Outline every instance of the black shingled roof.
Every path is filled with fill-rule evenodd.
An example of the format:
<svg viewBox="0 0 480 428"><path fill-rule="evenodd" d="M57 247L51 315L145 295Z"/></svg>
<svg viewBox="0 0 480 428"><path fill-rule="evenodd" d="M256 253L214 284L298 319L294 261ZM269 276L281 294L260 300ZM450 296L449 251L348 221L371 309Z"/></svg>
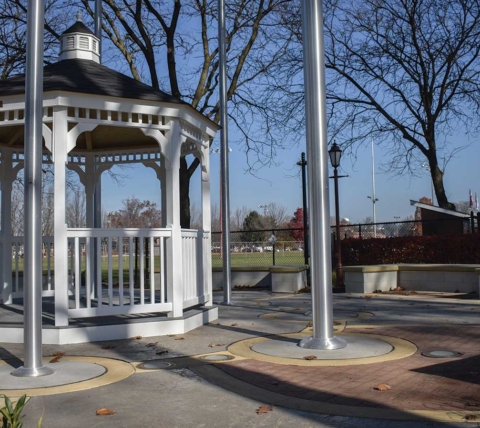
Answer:
<svg viewBox="0 0 480 428"><path fill-rule="evenodd" d="M63 32L63 34L78 33L86 33L91 35L95 35L94 34L89 28L84 25L82 21L76 21L73 25Z"/></svg>
<svg viewBox="0 0 480 428"><path fill-rule="evenodd" d="M140 82L134 79L91 60L75 59L67 59L44 67L44 92L57 91L64 91L115 97L159 102L178 103L187 104L178 98ZM25 94L25 75L20 75L4 80L0 80L0 96Z"/></svg>

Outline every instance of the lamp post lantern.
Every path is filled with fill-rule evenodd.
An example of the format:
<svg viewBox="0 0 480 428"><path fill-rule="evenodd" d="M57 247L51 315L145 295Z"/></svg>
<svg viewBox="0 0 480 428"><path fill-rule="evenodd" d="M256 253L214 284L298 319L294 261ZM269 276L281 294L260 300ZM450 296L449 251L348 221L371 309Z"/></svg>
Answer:
<svg viewBox="0 0 480 428"><path fill-rule="evenodd" d="M334 142L334 143L328 153L330 158L331 163L334 169L334 176L333 174L334 182L335 204L336 230L335 244L336 264L336 286L339 287L344 285L343 269L341 257L341 247L340 224L339 206L338 183L338 179L345 176L338 176L338 168L340 165L340 161L342 154L340 147Z"/></svg>

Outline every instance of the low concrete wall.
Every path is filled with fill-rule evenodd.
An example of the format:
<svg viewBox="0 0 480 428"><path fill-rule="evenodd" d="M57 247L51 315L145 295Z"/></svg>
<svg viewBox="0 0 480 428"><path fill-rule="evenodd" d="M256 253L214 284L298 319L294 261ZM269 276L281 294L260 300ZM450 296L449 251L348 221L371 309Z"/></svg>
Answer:
<svg viewBox="0 0 480 428"><path fill-rule="evenodd" d="M298 291L306 286L306 276L307 266L246 266L242 267L231 267L231 281L232 287L262 287L269 288L274 292L285 292L289 293ZM223 267L214 267L212 270L213 289L223 289Z"/></svg>
<svg viewBox="0 0 480 428"><path fill-rule="evenodd" d="M346 292L353 293L370 293L376 290L388 291L401 286L407 290L418 291L455 292L469 293L473 292L480 293L480 265L432 265L400 264L396 265L362 266L344 267Z"/></svg>

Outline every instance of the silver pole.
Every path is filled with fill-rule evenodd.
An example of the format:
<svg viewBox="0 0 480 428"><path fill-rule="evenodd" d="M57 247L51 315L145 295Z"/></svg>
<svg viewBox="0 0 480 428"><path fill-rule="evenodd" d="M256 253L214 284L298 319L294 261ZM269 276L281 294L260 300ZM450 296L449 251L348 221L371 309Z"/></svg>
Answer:
<svg viewBox="0 0 480 428"><path fill-rule="evenodd" d="M376 228L376 204L377 198L376 200L375 177L375 172L374 151L374 140L372 136L371 146L372 158L372 191L373 199L372 197L373 207L373 215L374 231L374 235L375 239L377 237Z"/></svg>
<svg viewBox="0 0 480 428"><path fill-rule="evenodd" d="M331 267L330 218L329 193L329 178L327 160L326 96L324 52L323 15L321 0L302 0L303 42L306 116L307 136L307 157L309 161L308 176L309 185L308 187L310 204L309 208L311 249L312 309L313 315L313 336L302 340L298 345L304 348L331 350L345 347L347 342L333 335L332 275Z"/></svg>
<svg viewBox="0 0 480 428"><path fill-rule="evenodd" d="M24 193L24 343L25 354L24 365L10 374L21 377L34 377L52 374L53 370L43 365L42 358L42 245L41 210L42 156L43 81L44 20L44 0L28 0L26 82L24 147L24 172L25 176Z"/></svg>
<svg viewBox="0 0 480 428"><path fill-rule="evenodd" d="M100 63L101 63L102 45L102 0L95 0L95 27L94 29L95 35L99 40L99 44L98 46L100 59Z"/></svg>
<svg viewBox="0 0 480 428"><path fill-rule="evenodd" d="M218 0L218 29L219 51L219 87L220 109L220 145L221 171L221 186L222 198L221 202L222 216L221 227L222 225L222 247L223 269L223 305L231 305L231 269L230 246L230 215L229 192L228 126L227 103L227 84L226 61L225 14L225 4L224 0Z"/></svg>

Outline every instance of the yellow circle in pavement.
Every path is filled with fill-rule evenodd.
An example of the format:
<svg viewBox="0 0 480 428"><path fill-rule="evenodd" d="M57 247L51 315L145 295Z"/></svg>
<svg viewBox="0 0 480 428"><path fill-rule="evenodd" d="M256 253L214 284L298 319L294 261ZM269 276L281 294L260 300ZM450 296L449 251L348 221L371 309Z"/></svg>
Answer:
<svg viewBox="0 0 480 428"><path fill-rule="evenodd" d="M135 373L134 367L130 363L123 361L109 358L81 356L65 356L60 358L62 361L87 363L99 365L105 368L105 372L99 376L82 381L60 385L48 387L21 389L0 389L0 395L4 394L10 397L19 397L25 394L30 397L37 396L42 396L73 392L91 389L115 383L125 379ZM0 365L7 365L7 361L0 361Z"/></svg>
<svg viewBox="0 0 480 428"><path fill-rule="evenodd" d="M360 365L376 363L397 360L412 355L417 351L417 347L411 342L395 337L372 334L348 333L338 332L334 333L340 337L347 336L362 337L372 339L377 339L386 342L392 346L392 351L383 355L358 358L340 359L317 359L307 360L295 358L290 358L268 355L264 353L259 353L252 349L258 343L271 340L277 340L281 337L288 339L295 339L300 340L310 336L309 331L305 330L303 332L291 334L280 334L272 336L252 338L240 341L233 344L228 347L228 351L233 354L245 358L279 364L299 366L343 366Z"/></svg>

